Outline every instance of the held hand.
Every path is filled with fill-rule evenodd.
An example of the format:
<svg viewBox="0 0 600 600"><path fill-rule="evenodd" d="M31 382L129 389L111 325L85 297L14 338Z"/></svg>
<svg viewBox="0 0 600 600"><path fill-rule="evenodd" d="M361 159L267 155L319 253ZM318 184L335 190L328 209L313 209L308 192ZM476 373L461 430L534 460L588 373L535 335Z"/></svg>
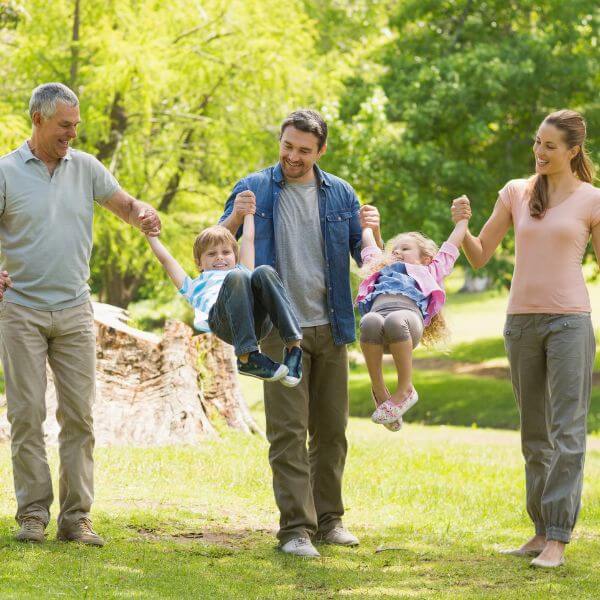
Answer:
<svg viewBox="0 0 600 600"><path fill-rule="evenodd" d="M151 207L145 207L140 210L137 216L140 230L146 235L153 237L157 237L160 233L161 229L161 222L157 211Z"/></svg>
<svg viewBox="0 0 600 600"><path fill-rule="evenodd" d="M469 220L472 215L470 203L469 198L465 195L463 195L453 200L452 206L451 208L452 220L455 224L463 220Z"/></svg>
<svg viewBox="0 0 600 600"><path fill-rule="evenodd" d="M379 232L380 228L380 217L378 209L374 206L370 205L363 205L360 209L359 215L361 227L362 229L369 228L375 232Z"/></svg>
<svg viewBox="0 0 600 600"><path fill-rule="evenodd" d="M236 195L234 202L233 211L237 217L241 220L247 215L251 215L255 214L256 208L256 198L254 193L248 189Z"/></svg>
<svg viewBox="0 0 600 600"><path fill-rule="evenodd" d="M3 299L4 293L7 288L12 287L12 282L9 275L7 271L2 271L0 274L0 300Z"/></svg>

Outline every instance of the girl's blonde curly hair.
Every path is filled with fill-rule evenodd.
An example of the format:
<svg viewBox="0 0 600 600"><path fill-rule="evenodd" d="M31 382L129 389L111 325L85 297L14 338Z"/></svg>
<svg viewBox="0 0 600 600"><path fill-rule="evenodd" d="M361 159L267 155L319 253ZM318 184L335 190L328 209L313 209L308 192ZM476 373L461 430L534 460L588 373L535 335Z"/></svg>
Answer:
<svg viewBox="0 0 600 600"><path fill-rule="evenodd" d="M433 260L439 249L434 241L419 232L412 231L399 234L392 238L386 243L384 252L380 259L369 263L363 267L361 274L366 277L399 260L393 254L394 249L399 245L402 239L411 238L416 244L419 250L421 260L426 262L426 259ZM449 331L442 310L433 316L429 324L424 330L422 341L425 346L431 346L438 342L445 340L449 337Z"/></svg>

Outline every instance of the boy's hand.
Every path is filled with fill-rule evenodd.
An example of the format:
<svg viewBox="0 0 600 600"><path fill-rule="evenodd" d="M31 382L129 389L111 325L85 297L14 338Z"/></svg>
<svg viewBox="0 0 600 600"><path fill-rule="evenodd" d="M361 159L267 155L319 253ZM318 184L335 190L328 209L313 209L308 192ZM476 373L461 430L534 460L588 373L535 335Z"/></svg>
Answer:
<svg viewBox="0 0 600 600"><path fill-rule="evenodd" d="M8 287L12 287L12 282L9 275L7 271L2 271L0 274L0 301L3 297L4 293Z"/></svg>
<svg viewBox="0 0 600 600"><path fill-rule="evenodd" d="M453 200L452 206L451 208L452 220L455 224L463 220L467 221L471 218L472 214L470 205L470 201L466 195L463 195Z"/></svg>
<svg viewBox="0 0 600 600"><path fill-rule="evenodd" d="M160 218L157 211L151 207L145 207L140 210L137 216L140 229L145 235L152 237L156 237L160 234L161 226Z"/></svg>
<svg viewBox="0 0 600 600"><path fill-rule="evenodd" d="M248 189L236 195L234 202L233 209L234 214L241 222L245 216L249 214L253 215L256 211L256 198L254 193Z"/></svg>

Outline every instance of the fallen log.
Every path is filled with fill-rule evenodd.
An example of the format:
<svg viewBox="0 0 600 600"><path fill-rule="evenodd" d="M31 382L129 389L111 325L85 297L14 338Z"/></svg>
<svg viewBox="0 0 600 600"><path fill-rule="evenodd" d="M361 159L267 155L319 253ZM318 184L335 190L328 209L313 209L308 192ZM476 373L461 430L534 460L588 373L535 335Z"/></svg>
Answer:
<svg viewBox="0 0 600 600"><path fill-rule="evenodd" d="M260 432L251 416L237 380L237 372L232 348L211 334L194 336L191 328L182 322L173 320L166 323L162 337L130 327L126 322L127 315L121 308L94 302L97 359L96 378L97 388L93 414L97 446L120 445L151 446L177 444L196 444L217 434L212 421L223 418L228 426L246 432ZM56 418L56 394L51 370L47 366L48 380L46 399L48 417L45 424L46 441L50 444L57 444L59 428ZM9 439L9 425L4 410L0 416L0 441Z"/></svg>

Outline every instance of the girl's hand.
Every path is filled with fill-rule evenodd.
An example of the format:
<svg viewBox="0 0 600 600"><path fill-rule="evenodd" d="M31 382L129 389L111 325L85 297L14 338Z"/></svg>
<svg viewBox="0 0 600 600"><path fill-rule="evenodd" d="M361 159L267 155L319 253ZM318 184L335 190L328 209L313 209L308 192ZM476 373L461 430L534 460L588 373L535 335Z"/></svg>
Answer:
<svg viewBox="0 0 600 600"><path fill-rule="evenodd" d="M455 224L463 220L469 220L472 215L469 198L465 195L463 195L453 200L452 206L451 208L452 220Z"/></svg>

